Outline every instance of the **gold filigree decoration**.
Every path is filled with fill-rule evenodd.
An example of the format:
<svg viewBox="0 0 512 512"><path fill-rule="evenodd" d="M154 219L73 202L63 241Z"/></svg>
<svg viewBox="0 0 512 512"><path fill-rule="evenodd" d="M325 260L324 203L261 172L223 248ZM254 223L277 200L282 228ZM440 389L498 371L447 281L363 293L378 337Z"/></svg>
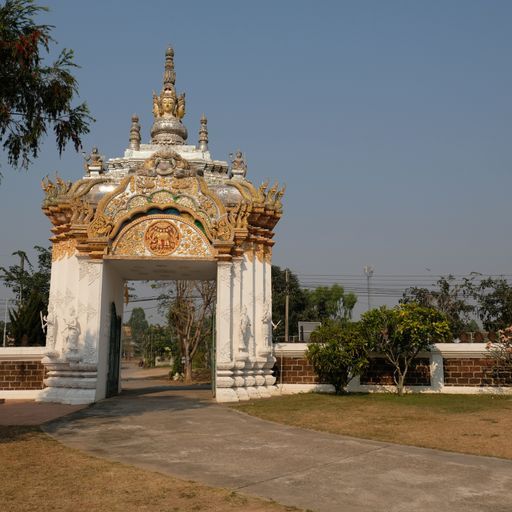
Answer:
<svg viewBox="0 0 512 512"><path fill-rule="evenodd" d="M190 163L177 153L171 150L164 149L155 153L143 162L141 168L137 169L137 174L140 176L147 176L152 177L157 175L160 176L166 176L175 175L179 178L180 177L190 176L193 172L190 168Z"/></svg>
<svg viewBox="0 0 512 512"><path fill-rule="evenodd" d="M56 261L73 256L76 251L76 247L77 243L75 239L69 239L64 241L54 242L52 249L52 261Z"/></svg>
<svg viewBox="0 0 512 512"><path fill-rule="evenodd" d="M96 216L89 226L88 231L88 235L93 238L100 238L107 237L110 233L112 229L113 225L109 219L100 214L100 215Z"/></svg>
<svg viewBox="0 0 512 512"><path fill-rule="evenodd" d="M149 226L146 230L144 238L144 242L149 251L156 255L161 256L172 254L177 248L180 242L181 236L179 231L175 224L167 221L157 221Z"/></svg>
<svg viewBox="0 0 512 512"><path fill-rule="evenodd" d="M214 238L220 241L230 241L233 236L233 231L232 227L230 223L225 216L213 223L212 230Z"/></svg>
<svg viewBox="0 0 512 512"><path fill-rule="evenodd" d="M173 201L173 196L170 192L166 191L159 191L152 195L151 199L153 203L160 204L162 204L169 203Z"/></svg>
<svg viewBox="0 0 512 512"><path fill-rule="evenodd" d="M181 192L188 191L186 192L193 195L197 195L199 188L198 184L196 179L192 178L173 178L170 185L171 190L177 192Z"/></svg>

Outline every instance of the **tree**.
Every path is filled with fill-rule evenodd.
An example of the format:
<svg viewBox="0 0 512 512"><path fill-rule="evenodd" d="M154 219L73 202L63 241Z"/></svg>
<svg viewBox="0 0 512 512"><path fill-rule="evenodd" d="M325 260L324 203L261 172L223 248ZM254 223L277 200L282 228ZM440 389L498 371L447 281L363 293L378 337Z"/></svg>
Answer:
<svg viewBox="0 0 512 512"><path fill-rule="evenodd" d="M192 381L192 363L200 345L212 337L212 325L211 321L216 293L216 283L211 281L175 281L170 293L161 296L161 301L167 305L169 326L180 348L181 357L183 361L184 379L187 383Z"/></svg>
<svg viewBox="0 0 512 512"><path fill-rule="evenodd" d="M457 283L451 274L446 277L442 277L437 281L435 289L431 290L420 287L412 287L407 289L404 293L400 303L405 304L413 302L427 308L435 308L446 316L450 326L450 329L454 337L458 337L464 332L469 330L470 325L473 326L471 316L475 309L474 305L467 302L468 294L468 287L472 280L466 280L461 284Z"/></svg>
<svg viewBox="0 0 512 512"><path fill-rule="evenodd" d="M168 356L173 355L170 331L168 327L155 324L157 325L150 325L146 331L143 337L142 347L143 357L146 366L150 367L154 367L156 363L156 357Z"/></svg>
<svg viewBox="0 0 512 512"><path fill-rule="evenodd" d="M359 323L343 323L339 321L328 321L311 333L311 342L308 346L306 353L307 358L322 381L333 385L337 394L342 394L346 392L346 387L355 376L360 374L368 363L368 344L362 335Z"/></svg>
<svg viewBox="0 0 512 512"><path fill-rule="evenodd" d="M390 309L385 306L371 310L362 315L361 326L365 337L370 343L373 351L382 353L395 370L393 376L399 396L403 394L406 376L414 360L421 351L428 350L434 342L450 339L451 333L445 316L436 309L425 307L413 302L409 302Z"/></svg>
<svg viewBox="0 0 512 512"><path fill-rule="evenodd" d="M324 322L327 320L341 319L339 320L350 320L352 315L352 311L357 301L357 297L351 292L345 293L344 288L338 284L335 284L330 287L322 286L306 292L307 307L304 316L305 319Z"/></svg>
<svg viewBox="0 0 512 512"><path fill-rule="evenodd" d="M132 340L136 347L138 347L138 352L144 354L145 352L144 347L145 341L145 337L149 329L149 325L146 319L145 312L143 308L138 307L133 309L130 318L127 322L131 329L131 336Z"/></svg>
<svg viewBox="0 0 512 512"><path fill-rule="evenodd" d="M25 295L31 292L37 292L42 300L43 312L47 310L48 305L51 271L51 250L40 246L35 246L38 261L37 270L34 270L24 251L17 251L12 254L20 256L20 264L10 266L10 268L0 267L0 277L6 286L12 289L18 300L18 306L22 305Z"/></svg>
<svg viewBox="0 0 512 512"><path fill-rule="evenodd" d="M77 152L81 147L81 136L89 132L89 124L93 121L85 102L73 108L72 103L78 93L78 83L70 71L78 66L73 62L73 50L63 49L53 64L45 65L44 56L50 52L50 44L55 42L51 36L52 26L35 24L34 18L40 13L49 9L35 5L34 0L6 0L0 9L0 138L7 153L9 165L27 168L31 157L37 157L41 142L49 130L53 130L59 155L70 141Z"/></svg>
<svg viewBox="0 0 512 512"><path fill-rule="evenodd" d="M14 338L16 346L39 345L44 345L46 341L46 337L42 327L41 318L41 314L45 306L44 301L41 295L37 290L33 290L26 301L18 306L16 311L9 311L10 329L10 335Z"/></svg>
<svg viewBox="0 0 512 512"><path fill-rule="evenodd" d="M512 324L512 288L504 278L495 279L490 277L481 281L478 285L474 285L470 287L470 292L477 304L477 309L478 315L482 322L484 328L489 331L496 331L506 328Z"/></svg>
<svg viewBox="0 0 512 512"><path fill-rule="evenodd" d="M272 264L272 318L277 327L274 332L274 338L283 337L285 332L285 300L287 289L289 296L289 335L298 335L298 321L303 319L303 315L307 302L306 295L299 282L297 275L288 269L282 269L278 266ZM286 272L288 272L288 283L286 283Z"/></svg>
<svg viewBox="0 0 512 512"><path fill-rule="evenodd" d="M489 341L486 345L486 348L488 352L487 356L494 361L493 369L497 377L510 382L512 378L512 325L504 329L498 331L498 340L494 342Z"/></svg>

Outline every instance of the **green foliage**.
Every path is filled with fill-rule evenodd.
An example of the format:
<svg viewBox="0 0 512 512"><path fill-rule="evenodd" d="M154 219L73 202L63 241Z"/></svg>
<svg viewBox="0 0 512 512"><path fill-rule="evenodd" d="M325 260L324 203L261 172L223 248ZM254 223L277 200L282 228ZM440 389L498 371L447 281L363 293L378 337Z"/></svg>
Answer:
<svg viewBox="0 0 512 512"><path fill-rule="evenodd" d="M155 367L156 357L168 357L175 353L175 344L172 343L170 329L166 326L157 325L150 325L144 332L142 342L142 353L145 364L148 367Z"/></svg>
<svg viewBox="0 0 512 512"><path fill-rule="evenodd" d="M504 278L488 278L481 281L478 286L471 287L473 297L477 302L477 310L480 318L485 329L489 331L496 331L504 329L512 324L512 288Z"/></svg>
<svg viewBox="0 0 512 512"><path fill-rule="evenodd" d="M89 132L89 125L93 120L85 103L72 108L72 102L78 94L78 84L71 71L76 65L73 61L73 50L63 49L53 64L45 65L43 59L45 54L49 54L50 44L55 42L51 36L52 26L35 24L34 18L41 12L47 12L47 8L36 5L33 0L6 0L0 7L0 84L0 138L7 153L9 164L27 168L31 157L37 157L40 145L49 130L53 130L59 153L63 151L68 142L72 142L77 152L81 147L81 136Z"/></svg>
<svg viewBox="0 0 512 512"><path fill-rule="evenodd" d="M365 338L370 342L372 349L376 352L382 353L394 368L394 379L399 395L403 394L405 378L413 361L421 351L428 350L433 343L451 339L449 324L444 315L436 309L422 306L412 301L389 310L386 306L366 312L361 319L361 325Z"/></svg>
<svg viewBox="0 0 512 512"><path fill-rule="evenodd" d="M352 378L360 374L368 362L367 353L368 344L362 335L359 323L344 323L337 321L328 321L311 333L311 342L308 346L306 353L307 358L322 381L333 385L337 394L344 393L346 387Z"/></svg>
<svg viewBox="0 0 512 512"><path fill-rule="evenodd" d="M28 299L19 306L17 310L9 312L10 326L10 333L15 342L15 346L22 346L45 345L46 338L42 328L40 315L45 307L44 301L39 292L36 290L31 292Z"/></svg>
<svg viewBox="0 0 512 512"><path fill-rule="evenodd" d="M145 312L143 308L138 307L133 309L130 318L127 322L131 329L131 335L133 343L138 347L138 352L143 354L144 350L144 346L145 338L149 328L149 325L146 319Z"/></svg>
<svg viewBox="0 0 512 512"><path fill-rule="evenodd" d="M272 319L274 324L278 324L273 333L274 338L277 339L284 336L285 330L285 300L287 287L286 280L286 271L288 271L289 312L289 336L298 335L298 320L305 320L304 313L307 303L305 291L301 288L297 275L288 269L282 269L278 266L272 264Z"/></svg>
<svg viewBox="0 0 512 512"><path fill-rule="evenodd" d="M305 290L301 288L297 275L288 269L282 269L278 266L272 265L272 318L277 327L273 332L274 339L283 338L285 331L285 300L287 288L289 295L289 335L294 336L298 334L298 321L323 321L336 319L351 320L352 312L357 301L356 295L350 292L345 294L343 287L337 284L330 287L318 287L312 290ZM288 286L286 282L286 274L288 270Z"/></svg>
<svg viewBox="0 0 512 512"><path fill-rule="evenodd" d="M488 352L486 356L493 360L493 369L495 376L506 381L510 381L512 377L512 326L498 331L499 339L495 342L488 342L486 348Z"/></svg>
<svg viewBox="0 0 512 512"><path fill-rule="evenodd" d="M211 281L174 281L169 289L160 295L159 299L161 310L167 312L168 325L171 333L179 348L179 360L175 361L173 371L181 368L186 382L192 382L192 365L199 357L203 362L211 357L210 353L212 345L214 308L216 293L216 283Z"/></svg>
<svg viewBox="0 0 512 512"><path fill-rule="evenodd" d="M305 291L307 303L307 308L304 315L304 319L323 322L330 320L338 319L349 320L352 316L352 311L357 301L357 297L352 293L345 294L344 288L337 284L335 284L330 287L323 286L310 290Z"/></svg>
<svg viewBox="0 0 512 512"><path fill-rule="evenodd" d="M435 289L431 290L419 287L413 287L406 290L400 302L403 304L413 302L427 308L435 308L446 316L450 326L450 329L454 337L458 337L464 332L470 330L475 327L470 315L476 310L474 305L468 303L468 286L472 280L466 280L461 284L456 282L454 276L450 275L446 277L442 277L437 281Z"/></svg>
<svg viewBox="0 0 512 512"><path fill-rule="evenodd" d="M21 257L25 264L12 265L8 268L0 267L0 277L6 286L12 289L16 295L19 305L27 295L32 292L37 292L40 296L43 306L43 313L47 310L49 294L51 270L51 249L35 246L34 248L38 254L38 263L37 270L34 271L32 265L23 251L17 251L13 254Z"/></svg>

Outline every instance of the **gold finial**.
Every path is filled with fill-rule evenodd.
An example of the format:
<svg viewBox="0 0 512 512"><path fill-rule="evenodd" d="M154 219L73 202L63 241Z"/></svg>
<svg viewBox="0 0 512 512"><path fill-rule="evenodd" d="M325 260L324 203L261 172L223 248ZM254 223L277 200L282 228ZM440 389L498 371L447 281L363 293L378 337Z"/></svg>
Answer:
<svg viewBox="0 0 512 512"><path fill-rule="evenodd" d="M137 152L140 148L141 138L140 130L139 117L134 114L131 119L132 121L130 131L130 139L129 137L130 145L130 149L137 150Z"/></svg>
<svg viewBox="0 0 512 512"><path fill-rule="evenodd" d="M165 62L164 79L164 90L170 88L174 89L174 87L176 76L174 69L174 51L172 47L169 47L166 52Z"/></svg>

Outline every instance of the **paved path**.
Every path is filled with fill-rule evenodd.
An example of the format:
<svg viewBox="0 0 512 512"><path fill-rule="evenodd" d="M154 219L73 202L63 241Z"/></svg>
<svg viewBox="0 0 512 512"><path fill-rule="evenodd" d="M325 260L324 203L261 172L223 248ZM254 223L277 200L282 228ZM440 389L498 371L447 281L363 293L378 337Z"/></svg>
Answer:
<svg viewBox="0 0 512 512"><path fill-rule="evenodd" d="M87 407L82 405L70 405L51 403L39 403L32 400L9 400L0 403L0 426L19 425L29 426L30 425L35 426L55 419Z"/></svg>
<svg viewBox="0 0 512 512"><path fill-rule="evenodd" d="M230 488L314 511L359 512L415 511L458 512L510 512L512 508L512 462L491 458L470 456L363 440L315 432L276 424L248 416L212 403L209 390L184 391L177 387L160 388L161 382L151 381L152 388L143 388L141 382L130 385L131 389L119 397L107 400L46 425L45 430L66 445L100 456L216 486Z"/></svg>

